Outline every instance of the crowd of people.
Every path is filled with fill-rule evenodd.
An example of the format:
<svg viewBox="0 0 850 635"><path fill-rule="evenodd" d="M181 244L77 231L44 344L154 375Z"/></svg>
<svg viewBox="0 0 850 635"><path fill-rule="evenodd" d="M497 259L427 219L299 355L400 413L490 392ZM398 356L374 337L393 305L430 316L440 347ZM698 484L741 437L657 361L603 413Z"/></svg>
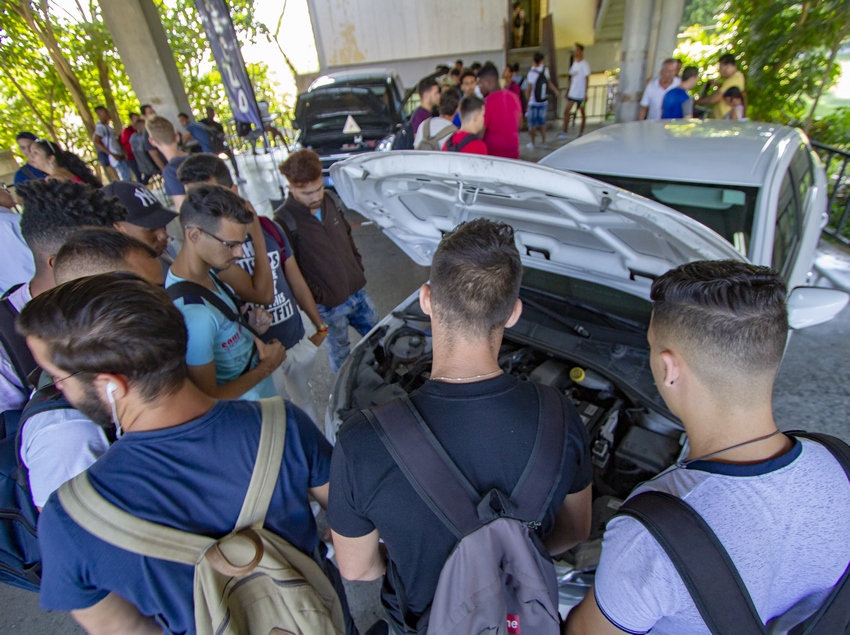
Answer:
<svg viewBox="0 0 850 635"><path fill-rule="evenodd" d="M424 633L430 620L443 620L452 601L479 610L477 595L452 597L444 571L459 546L477 534L459 530L451 514L472 515L476 533L498 517L516 519L524 548L542 559L544 586L556 583L550 559L585 541L591 531L593 470L587 430L572 402L561 393L512 376L498 362L503 333L520 320L523 267L512 227L485 219L470 220L442 237L419 297L432 337L433 360L428 381L407 397L353 414L337 432L322 430L308 380L323 344L335 374L350 354L349 327L365 336L379 321L343 201L324 186L321 158L309 148L293 152L279 166L289 193L272 220L256 213L216 151L214 112L197 124L181 113L181 131L145 104L118 136L101 109L94 145L121 178L105 186L77 156L24 131L17 138L27 162L15 178L21 208L17 242L3 254L5 287L0 309L0 411L20 416L17 446L30 504L39 511L40 603L44 609L69 612L90 633L196 633L195 565L119 536L129 525L106 526L101 516L145 521L140 530L218 539L248 527L242 521L258 473L268 475L266 510L256 527L285 540L330 583L336 632L357 633L341 580L385 580L381 598L387 615L370 633ZM850 554L850 485L842 466L820 442L779 433L771 413L772 388L789 333L785 283L778 273L742 262L693 262L659 276L652 284L653 317L648 331L649 365L661 396L688 433L690 455L641 488L685 499L718 535L744 581L760 620L786 632L815 613L841 579ZM515 68L456 66L445 86L430 78L419 83L420 106L410 121L416 148L517 158L524 104L532 137L546 142L545 109L557 89L539 53L523 83ZM562 625L556 613L541 633L707 633L704 615L664 550L640 521L621 514L608 524L594 588ZM650 119L704 105L729 118L745 117L743 77L728 56L721 59L722 84L711 94L691 100L698 72L668 59L644 95L641 114ZM584 112L589 68L578 47L565 113ZM177 211L165 208L144 183L154 173L160 174ZM508 632L518 632L535 604L507 610ZM461 483L454 501L437 500L449 476ZM329 535L319 535L315 509L327 509ZM179 220L181 240L170 245L166 225ZM548 477L541 483L527 482L529 467ZM424 436L411 452L405 429ZM219 553L232 577L244 570ZM2 189L0 207L14 207L16 200ZM71 505L83 493L95 506ZM194 140L203 152L185 152ZM325 610L302 598L309 611ZM268 446L281 452L269 461Z"/></svg>

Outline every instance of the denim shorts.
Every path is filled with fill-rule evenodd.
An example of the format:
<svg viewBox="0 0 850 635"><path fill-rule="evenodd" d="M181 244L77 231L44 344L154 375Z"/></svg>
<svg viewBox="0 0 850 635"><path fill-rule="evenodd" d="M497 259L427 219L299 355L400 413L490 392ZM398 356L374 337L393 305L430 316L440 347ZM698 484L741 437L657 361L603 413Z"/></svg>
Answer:
<svg viewBox="0 0 850 635"><path fill-rule="evenodd" d="M546 102L541 104L530 104L528 114L528 124L530 128L546 126L545 118L547 106Z"/></svg>

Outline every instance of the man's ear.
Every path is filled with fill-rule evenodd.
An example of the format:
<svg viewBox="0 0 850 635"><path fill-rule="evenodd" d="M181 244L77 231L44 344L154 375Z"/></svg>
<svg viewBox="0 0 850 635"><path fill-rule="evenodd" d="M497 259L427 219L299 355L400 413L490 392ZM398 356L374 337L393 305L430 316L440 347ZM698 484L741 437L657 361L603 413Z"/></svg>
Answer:
<svg viewBox="0 0 850 635"><path fill-rule="evenodd" d="M193 226L188 228L184 230L185 237L192 242L197 242L199 239L202 233L198 228Z"/></svg>
<svg viewBox="0 0 850 635"><path fill-rule="evenodd" d="M677 354L668 349L661 352L660 357L662 362L664 375L662 380L666 388L667 387L673 386L676 380L680 378L682 374L681 360Z"/></svg>
<svg viewBox="0 0 850 635"><path fill-rule="evenodd" d="M505 328L510 328L514 326L518 321L521 315L523 307L521 299L517 299L513 308L512 312L505 325Z"/></svg>
<svg viewBox="0 0 850 635"><path fill-rule="evenodd" d="M426 282L420 288L419 294L420 306L422 310L426 315L430 316L432 315L431 296L431 286Z"/></svg>
<svg viewBox="0 0 850 635"><path fill-rule="evenodd" d="M52 255L48 258L47 263L48 267L52 270L54 267L56 257L56 253Z"/></svg>

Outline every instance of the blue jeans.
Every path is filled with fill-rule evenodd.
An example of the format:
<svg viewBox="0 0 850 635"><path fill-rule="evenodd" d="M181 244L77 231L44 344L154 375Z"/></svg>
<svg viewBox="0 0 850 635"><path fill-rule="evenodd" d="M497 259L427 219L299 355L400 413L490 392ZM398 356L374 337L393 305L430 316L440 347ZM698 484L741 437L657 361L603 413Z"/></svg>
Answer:
<svg viewBox="0 0 850 635"><path fill-rule="evenodd" d="M543 127L547 124L545 120L547 103L539 104L534 103L529 105L529 110L527 115L529 128Z"/></svg>
<svg viewBox="0 0 850 635"><path fill-rule="evenodd" d="M347 298L343 303L335 307L327 307L320 304L316 306L323 320L328 326L327 344L331 369L336 373L350 353L350 343L348 329L350 324L361 336L366 334L379 322L379 316L373 303L362 289Z"/></svg>
<svg viewBox="0 0 850 635"><path fill-rule="evenodd" d="M126 160L120 160L114 167L121 180L127 181L131 180L131 171L129 162Z"/></svg>

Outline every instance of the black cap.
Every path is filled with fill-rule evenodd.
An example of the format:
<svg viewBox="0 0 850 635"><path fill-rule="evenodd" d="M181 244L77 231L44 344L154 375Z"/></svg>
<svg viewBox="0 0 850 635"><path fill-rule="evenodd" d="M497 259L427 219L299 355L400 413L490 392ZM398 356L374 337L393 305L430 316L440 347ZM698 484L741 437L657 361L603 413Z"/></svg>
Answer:
<svg viewBox="0 0 850 635"><path fill-rule="evenodd" d="M164 207L146 187L138 183L127 181L114 181L101 189L105 197L117 199L128 211L126 222L148 229L157 229L165 226L177 217L176 213Z"/></svg>

